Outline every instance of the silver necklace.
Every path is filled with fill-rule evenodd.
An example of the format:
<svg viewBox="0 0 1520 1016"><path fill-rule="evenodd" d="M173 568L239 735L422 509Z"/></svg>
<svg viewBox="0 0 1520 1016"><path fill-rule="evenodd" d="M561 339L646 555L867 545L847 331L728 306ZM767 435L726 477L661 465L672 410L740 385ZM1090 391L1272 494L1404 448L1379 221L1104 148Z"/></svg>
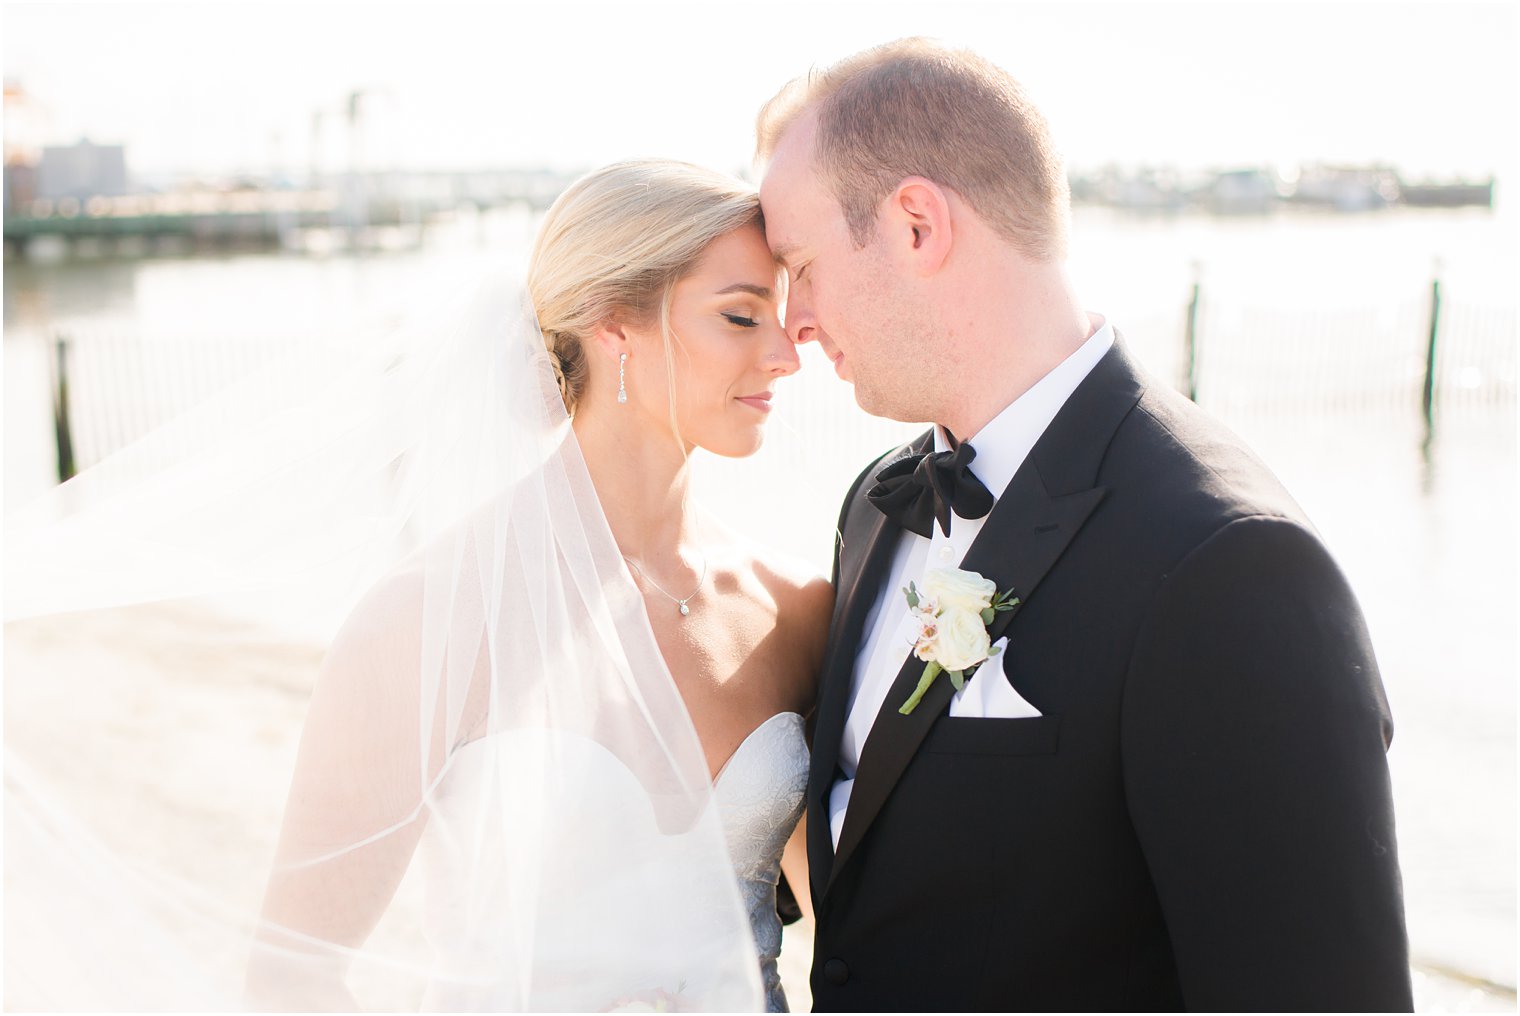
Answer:
<svg viewBox="0 0 1520 1016"><path fill-rule="evenodd" d="M677 604L680 615L684 617L690 614L689 602L699 593L705 581L708 565L706 555L702 552L702 568L698 583L691 593L683 598L675 597L667 591L646 574L633 559L623 555L625 561L647 582L663 595Z"/></svg>

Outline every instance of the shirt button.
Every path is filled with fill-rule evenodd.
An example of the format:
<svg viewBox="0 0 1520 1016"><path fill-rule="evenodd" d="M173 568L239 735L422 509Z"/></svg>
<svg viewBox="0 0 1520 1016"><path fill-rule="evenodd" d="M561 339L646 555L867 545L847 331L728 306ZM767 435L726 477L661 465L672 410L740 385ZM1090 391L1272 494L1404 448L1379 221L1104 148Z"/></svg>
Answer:
<svg viewBox="0 0 1520 1016"><path fill-rule="evenodd" d="M954 552L952 547L947 544L942 544L938 551L939 558L942 562L949 563L954 560Z"/></svg>
<svg viewBox="0 0 1520 1016"><path fill-rule="evenodd" d="M824 965L823 971L826 979L836 986L843 986L849 980L849 968L843 960L838 958L831 958Z"/></svg>

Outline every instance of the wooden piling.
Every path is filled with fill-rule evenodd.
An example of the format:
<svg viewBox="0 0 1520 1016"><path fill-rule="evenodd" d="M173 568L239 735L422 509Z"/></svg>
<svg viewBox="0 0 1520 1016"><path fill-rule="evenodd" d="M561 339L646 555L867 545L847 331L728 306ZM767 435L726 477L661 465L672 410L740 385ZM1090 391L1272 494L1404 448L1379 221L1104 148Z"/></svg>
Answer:
<svg viewBox="0 0 1520 1016"><path fill-rule="evenodd" d="M68 356L68 338L61 334L55 337L55 361L54 380L52 396L56 451L57 473L60 484L75 476L76 471L69 403Z"/></svg>
<svg viewBox="0 0 1520 1016"><path fill-rule="evenodd" d="M1189 399L1196 403L1198 395L1198 376L1196 352L1197 330L1197 318L1200 300L1200 284L1196 279L1193 284L1185 321L1184 352L1184 389Z"/></svg>
<svg viewBox="0 0 1520 1016"><path fill-rule="evenodd" d="M1434 415L1434 403L1436 382L1437 350L1441 301L1440 281L1437 277L1432 279L1429 321L1425 368L1421 404L1425 432L1424 443L1427 448L1432 443L1435 434Z"/></svg>

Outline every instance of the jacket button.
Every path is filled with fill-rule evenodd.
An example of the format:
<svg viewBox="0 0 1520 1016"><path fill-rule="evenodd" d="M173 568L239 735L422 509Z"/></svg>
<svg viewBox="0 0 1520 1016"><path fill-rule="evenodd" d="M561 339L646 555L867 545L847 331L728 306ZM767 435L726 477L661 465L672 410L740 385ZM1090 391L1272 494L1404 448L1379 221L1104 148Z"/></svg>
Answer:
<svg viewBox="0 0 1520 1016"><path fill-rule="evenodd" d="M826 979L836 986L842 986L848 981L850 974L847 964L839 958L831 958L824 965L823 971Z"/></svg>

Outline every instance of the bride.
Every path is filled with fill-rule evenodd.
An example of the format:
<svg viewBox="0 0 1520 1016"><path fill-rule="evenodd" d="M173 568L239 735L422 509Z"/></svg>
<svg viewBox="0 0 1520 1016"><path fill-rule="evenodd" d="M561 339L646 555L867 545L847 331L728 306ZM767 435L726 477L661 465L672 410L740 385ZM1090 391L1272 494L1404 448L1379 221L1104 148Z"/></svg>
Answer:
<svg viewBox="0 0 1520 1016"><path fill-rule="evenodd" d="M781 931L775 899L783 854L791 885L806 887L802 850L784 850L801 815L808 762L802 716L809 710L832 603L830 583L737 537L692 500L691 452L743 457L758 450L777 384L800 366L780 321L778 272L764 240L757 195L739 182L682 163L631 161L596 171L569 187L547 214L533 252L526 285L541 336L533 385L513 393L504 451L521 462L506 489L420 550L363 598L330 648L311 702L248 981L255 1001L271 1006L354 1008L345 978L415 858L426 868L429 892L421 924L432 950L424 1007L455 1009L604 1009L628 1004L709 1008L749 1005L756 971L768 1011L786 1009L776 965ZM732 866L716 876L711 859L720 840ZM732 932L735 901L752 942Z"/></svg>
<svg viewBox="0 0 1520 1016"><path fill-rule="evenodd" d="M528 268L526 309L510 285L486 287L453 327L435 315L364 343L300 349L7 518L6 949L7 1007L65 1009L360 1008L519 1011L780 1010L778 881L807 886L796 837L809 759L803 731L833 600L829 583L736 537L692 498L692 452L744 457L758 449L778 384L799 366L778 318L781 278L764 242L756 193L735 180L681 163L652 161L611 165L573 184L546 215ZM312 685L304 657L282 648L280 673L258 674L269 639L240 620L248 611L321 634L326 648ZM255 696L312 690L293 771L253 741L283 744L290 723ZM278 845L265 837L284 798Z"/></svg>

